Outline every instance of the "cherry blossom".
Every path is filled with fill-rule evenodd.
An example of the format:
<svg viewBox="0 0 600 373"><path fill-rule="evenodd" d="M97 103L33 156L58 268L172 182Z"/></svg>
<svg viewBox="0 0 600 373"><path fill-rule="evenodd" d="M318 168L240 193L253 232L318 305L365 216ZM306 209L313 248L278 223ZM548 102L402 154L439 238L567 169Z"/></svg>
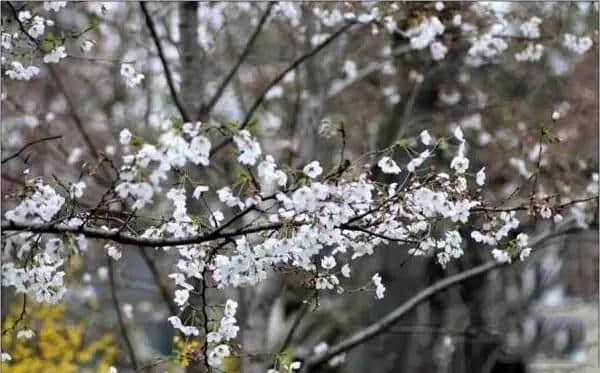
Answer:
<svg viewBox="0 0 600 373"><path fill-rule="evenodd" d="M577 54L584 54L592 47L593 43L590 37L586 36L582 37L578 37L572 34L568 33L564 35L563 45L569 50Z"/></svg>
<svg viewBox="0 0 600 373"><path fill-rule="evenodd" d="M17 80L29 80L35 76L39 75L40 71L38 67L32 66L24 67L21 63L17 61L13 61L11 64L11 68L5 71L5 73L9 78Z"/></svg>
<svg viewBox="0 0 600 373"><path fill-rule="evenodd" d="M424 145L428 146L431 145L432 139L432 138L428 131L427 130L423 130L420 134L420 139L423 144Z"/></svg>
<svg viewBox="0 0 600 373"><path fill-rule="evenodd" d="M47 11L52 11L57 12L67 5L67 1L45 1L44 4L44 9Z"/></svg>
<svg viewBox="0 0 600 373"><path fill-rule="evenodd" d="M391 158L386 156L381 158L378 163L379 168L385 173L390 174L397 174L401 172L401 170L397 164Z"/></svg>
<svg viewBox="0 0 600 373"><path fill-rule="evenodd" d="M381 276L377 273L373 275L372 280L373 283L376 287L376 298L379 299L383 299L386 289L383 285Z"/></svg>
<svg viewBox="0 0 600 373"><path fill-rule="evenodd" d="M477 185L482 186L485 184L486 176L485 171L485 167L483 167L477 172L476 177L476 181Z"/></svg>
<svg viewBox="0 0 600 373"><path fill-rule="evenodd" d="M305 166L303 170L304 174L313 179L317 177L322 174L323 169L321 167L318 161L313 161Z"/></svg>
<svg viewBox="0 0 600 373"><path fill-rule="evenodd" d="M413 49L423 49L430 45L434 40L436 36L444 33L445 27L437 17L434 16L429 18L424 19L418 26L410 29L406 32L406 36L410 38L410 44Z"/></svg>
<svg viewBox="0 0 600 373"><path fill-rule="evenodd" d="M145 78L144 74L137 73L131 64L122 64L120 71L121 76L125 79L125 82L128 87L134 87L140 84L143 79Z"/></svg>
<svg viewBox="0 0 600 373"><path fill-rule="evenodd" d="M258 158L262 153L260 145L251 135L247 130L241 130L239 134L233 137L233 139L240 153L238 157L238 161L243 164L247 165L252 166L256 163Z"/></svg>
<svg viewBox="0 0 600 373"><path fill-rule="evenodd" d="M44 63L57 63L62 59L66 57L67 57L67 55L65 51L65 46L59 46L46 55L44 55L43 59Z"/></svg>

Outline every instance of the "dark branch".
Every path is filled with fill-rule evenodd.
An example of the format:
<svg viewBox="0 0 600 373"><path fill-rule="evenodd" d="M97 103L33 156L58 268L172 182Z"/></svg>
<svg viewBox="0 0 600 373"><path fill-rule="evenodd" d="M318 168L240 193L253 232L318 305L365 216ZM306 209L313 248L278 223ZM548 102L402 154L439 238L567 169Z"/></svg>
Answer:
<svg viewBox="0 0 600 373"><path fill-rule="evenodd" d="M2 158L1 164L4 164L12 159L16 158L17 157L28 148L34 145L44 142L58 139L62 138L62 135L57 135L55 136L51 136L35 140L28 143L21 147L18 151L11 155L3 159Z"/></svg>
<svg viewBox="0 0 600 373"><path fill-rule="evenodd" d="M304 303L297 315L280 348L278 353L283 354L292 341L295 333L299 326L302 320L306 314L309 308L309 303Z"/></svg>
<svg viewBox="0 0 600 373"><path fill-rule="evenodd" d="M252 117L264 100L268 92L276 85L290 72L294 70L304 62L318 53L324 48L340 36L356 23L348 22L313 49L297 59L279 74L266 86L247 112L245 117L237 129L244 129L249 124ZM212 156L233 141L232 137L230 137L211 149L210 156Z"/></svg>
<svg viewBox="0 0 600 373"><path fill-rule="evenodd" d="M19 223L11 221L3 221L0 228L4 231L26 231L34 233L43 233L62 234L67 233L82 234L89 238L105 239L124 244L153 247L162 247L195 244L236 237L243 235L277 230L283 227L284 223L274 223L228 231L224 229L229 226L252 210L254 208L247 208L218 228L210 232L194 236L179 238L151 238L135 236L130 234L124 234L121 230L113 231L102 229L86 227L82 225L77 227L70 227L58 222L52 222L44 224L37 224ZM338 227L342 230L351 231L359 231L371 236L391 241L409 244L416 244L417 242L413 240L397 239L383 235L352 223L377 210L370 210L366 213L362 213L352 218ZM553 207L559 209L575 204L597 199L597 196L586 198L578 199ZM287 224L298 226L308 223L291 222ZM512 210L521 209L517 207Z"/></svg>
<svg viewBox="0 0 600 373"><path fill-rule="evenodd" d="M235 231L221 232L216 231L194 236L181 238L164 238L160 239L152 238L139 237L117 231L110 231L102 229L83 227L69 227L65 225L52 223L48 224L31 224L17 223L10 221L3 221L1 227L2 231L26 231L36 233L43 233L62 234L67 233L82 234L89 238L94 238L110 240L117 243L141 246L156 247L176 246L180 245L195 244L234 237L246 234L256 233L266 231L277 230L284 225L280 223L268 224Z"/></svg>
<svg viewBox="0 0 600 373"><path fill-rule="evenodd" d="M506 262L501 262L493 261L478 266L439 281L428 287L422 290L378 321L363 329L357 332L348 338L328 349L325 353L318 355L314 355L308 358L303 367L303 372L308 372L308 369L314 367L321 365L337 355L348 351L384 333L404 316L419 305L428 300L433 296L438 293L465 281L485 274L493 270L510 265ZM581 231L580 227L559 231L547 231L534 238L530 242L530 246L533 247L537 246L552 238ZM568 219L562 226L569 225L574 219Z"/></svg>
<svg viewBox="0 0 600 373"><path fill-rule="evenodd" d="M184 122L189 122L191 119L179 98L175 87L169 65L167 61L158 35L153 21L147 9L145 2L140 2L140 6L144 15L146 23L156 47L165 73L166 78L172 98Z"/></svg>
<svg viewBox="0 0 600 373"><path fill-rule="evenodd" d="M116 284L114 276L114 268L113 260L106 254L107 260L109 276L111 295L112 301L117 315L118 321L122 336L125 342L129 355L132 364L135 371L138 372L138 363L135 352L131 341L128 335L125 323L123 317L121 309L119 303L116 292Z"/></svg>
<svg viewBox="0 0 600 373"><path fill-rule="evenodd" d="M140 253L150 270L154 279L154 280L160 291L161 296L169 309L171 315L175 315L178 313L178 309L171 295L168 284L165 283L164 279L157 266L152 259L147 251L147 247L141 247Z"/></svg>
<svg viewBox="0 0 600 373"><path fill-rule="evenodd" d="M518 206L506 208L497 208L475 207L470 209L470 212L491 212L495 213L500 212L525 211L526 211L530 208L530 204L524 204ZM556 210L560 210L575 204L592 201L593 200L598 200L599 196L593 196L577 199L575 199L565 203L551 207Z"/></svg>
<svg viewBox="0 0 600 373"><path fill-rule="evenodd" d="M213 96L205 106L201 110L199 117L201 118L209 115L212 110L220 98L241 65L247 58L254 44L262 30L275 2L270 2L262 16L256 28L247 43L242 53L236 63L220 85Z"/></svg>

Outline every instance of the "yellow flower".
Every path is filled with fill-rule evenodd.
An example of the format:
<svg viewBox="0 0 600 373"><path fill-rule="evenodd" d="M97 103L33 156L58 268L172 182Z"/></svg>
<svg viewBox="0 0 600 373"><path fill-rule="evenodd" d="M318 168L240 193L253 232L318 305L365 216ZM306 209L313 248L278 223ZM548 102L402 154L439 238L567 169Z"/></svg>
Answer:
<svg viewBox="0 0 600 373"><path fill-rule="evenodd" d="M21 312L21 305L15 306L11 313L6 318L2 324L2 330L11 330L1 337L3 350L12 356L12 361L2 363L2 372L13 373L68 373L80 371L83 366L95 367L98 372L106 373L115 360L118 352L113 342L111 335L107 334L92 340L86 340L84 337L86 326L85 322L78 322L72 325L66 322L64 305L44 305L29 306L22 320L12 329ZM15 338L17 331L25 325L29 328L35 330L35 336L30 339L19 339Z"/></svg>

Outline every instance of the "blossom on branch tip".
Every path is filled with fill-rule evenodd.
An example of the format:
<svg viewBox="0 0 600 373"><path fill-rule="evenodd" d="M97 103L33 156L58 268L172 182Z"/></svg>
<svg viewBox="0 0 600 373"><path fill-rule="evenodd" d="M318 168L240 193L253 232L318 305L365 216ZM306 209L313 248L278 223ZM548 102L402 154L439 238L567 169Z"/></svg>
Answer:
<svg viewBox="0 0 600 373"><path fill-rule="evenodd" d="M382 299L384 298L384 294L386 290L385 286L383 286L381 276L377 273L372 276L372 281L376 288L376 298L378 299Z"/></svg>
<svg viewBox="0 0 600 373"><path fill-rule="evenodd" d="M58 12L59 10L67 5L67 1L45 1L43 6L46 11L51 11Z"/></svg>
<svg viewBox="0 0 600 373"><path fill-rule="evenodd" d="M6 70L6 74L9 78L17 80L28 80L40 74L40 70L37 66L30 66L24 67L21 63L17 61L13 61L10 65L10 69Z"/></svg>
<svg viewBox="0 0 600 373"><path fill-rule="evenodd" d="M575 53L580 55L585 53L592 47L593 43L592 39L588 36L582 37L578 37L574 35L568 33L564 35L563 45L569 50Z"/></svg>
<svg viewBox="0 0 600 373"><path fill-rule="evenodd" d="M250 166L254 166L256 163L258 158L262 153L261 147L259 143L253 138L249 131L245 130L241 130L238 134L233 137L234 142L238 148L240 154L237 159L242 164Z"/></svg>
<svg viewBox="0 0 600 373"><path fill-rule="evenodd" d="M73 198L81 198L83 195L83 191L86 187L86 184L83 182L78 182L73 184L72 184L70 188L70 197Z"/></svg>
<svg viewBox="0 0 600 373"><path fill-rule="evenodd" d="M432 139L431 135L429 134L427 130L423 130L420 134L419 136L421 141L423 144L423 145L427 146L431 145Z"/></svg>
<svg viewBox="0 0 600 373"><path fill-rule="evenodd" d="M476 181L477 185L482 186L485 184L486 176L485 171L485 167L483 167L477 172L476 177Z"/></svg>
<svg viewBox="0 0 600 373"><path fill-rule="evenodd" d="M125 82L127 86L132 88L140 84L143 79L145 78L144 74L137 73L131 64L125 64L125 63L121 65L120 72L121 76L125 79Z"/></svg>
<svg viewBox="0 0 600 373"><path fill-rule="evenodd" d="M108 244L106 244L105 247L106 250L107 248L107 252L108 256L115 260L119 260L122 256L122 252L115 247L115 246Z"/></svg>
<svg viewBox="0 0 600 373"><path fill-rule="evenodd" d="M309 177L313 179L317 177L322 174L323 169L321 167L319 162L317 161L313 161L305 166L303 169L303 173Z"/></svg>
<svg viewBox="0 0 600 373"><path fill-rule="evenodd" d="M385 173L388 174L399 174L401 171L400 167L398 166L394 160L387 156L383 157L382 157L378 163L379 168Z"/></svg>
<svg viewBox="0 0 600 373"><path fill-rule="evenodd" d="M62 59L66 57L67 57L67 55L65 51L65 46L59 46L46 55L44 55L43 60L44 63L57 63Z"/></svg>
<svg viewBox="0 0 600 373"><path fill-rule="evenodd" d="M123 129L120 133L119 140L122 145L128 145L130 142L132 138L132 133L127 129Z"/></svg>
<svg viewBox="0 0 600 373"><path fill-rule="evenodd" d="M168 318L168 320L172 325L174 328L180 331L186 336L198 336L199 334L199 329L193 326L184 326L181 320L178 316L172 316Z"/></svg>
<svg viewBox="0 0 600 373"><path fill-rule="evenodd" d="M202 193L209 191L209 187L208 186L200 185L196 187L193 192L193 198L198 199L201 197Z"/></svg>

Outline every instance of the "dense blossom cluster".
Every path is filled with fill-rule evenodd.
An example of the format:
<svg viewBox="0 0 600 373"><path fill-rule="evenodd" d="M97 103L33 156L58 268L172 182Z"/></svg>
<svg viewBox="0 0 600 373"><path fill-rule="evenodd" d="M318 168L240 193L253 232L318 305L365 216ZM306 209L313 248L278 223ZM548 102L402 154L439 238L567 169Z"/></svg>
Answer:
<svg viewBox="0 0 600 373"><path fill-rule="evenodd" d="M240 164L247 166L255 165L262 185L272 194L258 193L241 198L228 186L218 189L216 193L224 208L232 212L231 222L244 215L251 216L257 233L237 237L232 248L218 250L210 245L196 244L176 246L179 257L175 272L170 275L177 287L173 300L182 310L188 306L195 279L201 281L209 274L219 288L229 287L255 286L269 277L273 267L286 266L313 274L315 289L345 292L340 276L350 277L352 263L365 255L372 255L378 245L396 241L407 246L409 255L435 255L442 266L463 255L462 238L457 229L459 225L470 223L471 211L482 203L471 196L468 179L469 160L466 155L466 140L459 126L453 132L458 149L448 167L454 174L440 172L425 183L418 177L402 187L395 181L383 189L363 174L330 182L322 178L323 171L318 161L307 164L300 175L283 173L270 155L263 156L259 144L247 130L236 135ZM121 182L116 185L115 191L122 199L130 199L132 209L138 210L152 204L155 194L164 188L169 171L183 167L188 162L196 165L209 163L210 143L202 123L186 123L180 126L168 122L157 145L142 143L133 154L125 154L119 174ZM37 299L56 301L64 294L62 265L64 248L60 240L49 237L27 268L18 268L10 261L3 266L4 283L21 291L35 294ZM155 239L195 237L209 229L218 229L226 217L222 210L213 208L207 214L208 226L199 225L187 212L187 189L177 187L167 190L166 197L173 203L172 218L159 225L147 228L142 237ZM47 223L56 218L66 200L50 186L35 180L30 195L5 214L5 219L18 223ZM515 245L499 248L511 232L519 227L519 222L514 212L504 213L470 234L473 239L493 247L492 255L502 261L509 261L514 257L525 258L531 249L526 246L526 236L518 235ZM211 334L211 341L216 343L234 338L238 329L231 315L235 307L229 302L220 328ZM401 175L401 167L387 155L379 160L378 165L385 174ZM414 173L436 149L430 148L424 150L406 165L407 172ZM178 316L172 316L170 322L185 335L200 335L196 325L186 325ZM34 247L21 244L25 233L6 240L5 251L18 246L21 252L34 251ZM211 360L216 364L230 353L226 346L217 346L211 353ZM68 198L80 198L86 185L78 182L72 184ZM383 298L385 290L381 277L376 273L373 277L377 298ZM105 245L106 253L116 261L121 257L121 251L111 243ZM82 226L85 215L63 221L66 226ZM126 130L121 133L121 142L130 146L135 136ZM475 176L477 187L485 183L485 170L481 169ZM195 198L211 190L201 185L193 188ZM422 144L431 144L432 140L428 133L420 133ZM442 221L450 221L452 228L440 231ZM318 266L315 262L316 257L322 257Z"/></svg>
<svg viewBox="0 0 600 373"><path fill-rule="evenodd" d="M452 173L441 172L426 180L414 176L409 184L394 182L383 188L372 181L366 173L330 181L322 177L323 171L318 161L309 162L297 175L284 173L270 155L263 156L259 142L246 130L234 137L238 150L238 162L243 166L256 168L263 191L242 197L226 185L215 192L229 218L228 226L244 215L253 222L256 233L238 235L231 247L222 249L201 243L176 246L179 257L175 272L168 276L175 281L174 302L183 310L189 306L194 283L210 277L219 288L254 286L267 279L275 266L285 266L312 274L313 287L318 290L344 292L343 278L350 278L353 262L366 255L372 255L378 245L395 242L405 245L409 254L416 256L435 256L442 267L463 255L463 239L457 229L477 223L471 219L473 208L483 205L474 187L469 188L467 142L460 126L452 131L457 150L447 167ZM149 207L156 193L164 188L170 171L182 168L187 164L208 165L211 145L207 135L210 128L201 123L177 125L169 121L157 145L138 143L136 152L124 155L115 192L119 197L130 200L133 211ZM38 249L31 239L36 234L21 233L5 240L4 252L17 251L18 257L34 255L26 267L20 268L13 262L7 262L2 266L3 284L33 295L40 301L57 302L66 293L61 269L67 249L61 239L46 237ZM5 219L17 223L55 223L67 227L81 227L86 214L56 221L67 199L81 198L86 185L82 182L73 183L66 198L41 180L33 180L29 194L19 204L5 213ZM211 208L207 213L207 225L200 224L189 215L187 208L188 192L197 198L211 190L205 186L195 184L193 189L178 187L169 189L165 195L172 203L172 217L158 225L147 228L141 237L154 239L194 237L211 230L220 230L226 214L220 209ZM470 233L472 239L492 247L491 255L499 261L509 262L515 258L525 259L531 251L525 233L519 233L513 241L509 235L520 226L516 211L501 213ZM215 344L208 356L210 366L219 366L232 352L226 342L236 337L238 330L234 316L237 303L228 300L219 328L208 334L209 343ZM435 150L432 137L423 131L418 137L426 148L406 165L406 172L414 175ZM201 332L197 325L189 324L174 314L168 321L185 336L198 336ZM383 173L400 176L402 169L390 156L384 156L376 163ZM376 299L384 298L385 286L379 273L372 276ZM114 244L106 243L105 251L115 261L121 258L121 252ZM121 134L121 143L130 148L136 137L125 129ZM475 184L480 188L485 182L485 167L474 175ZM553 214L546 205L540 215L546 219ZM83 236L78 236L77 246L84 250L86 245Z"/></svg>

